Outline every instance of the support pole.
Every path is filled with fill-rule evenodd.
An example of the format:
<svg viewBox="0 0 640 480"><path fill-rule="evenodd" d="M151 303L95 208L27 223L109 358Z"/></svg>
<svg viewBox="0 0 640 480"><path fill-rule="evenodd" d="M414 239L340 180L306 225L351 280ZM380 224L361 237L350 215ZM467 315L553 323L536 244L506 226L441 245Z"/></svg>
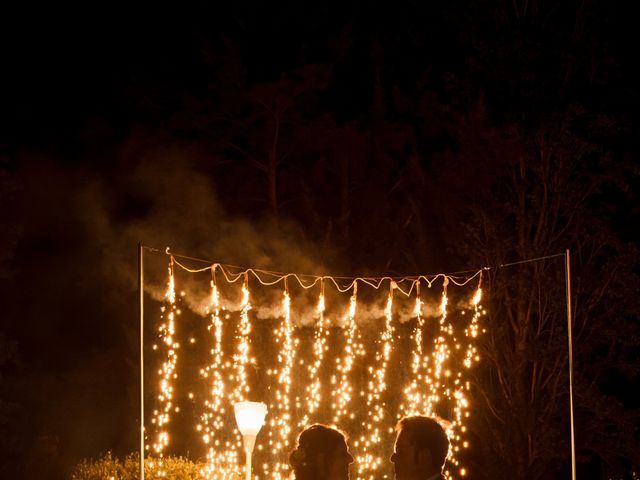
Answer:
<svg viewBox="0 0 640 480"><path fill-rule="evenodd" d="M140 480L144 480L145 476L144 468L145 448L144 406L144 271L143 254L144 246L140 241L138 244L138 250L139 298L140 346L140 433Z"/></svg>
<svg viewBox="0 0 640 480"><path fill-rule="evenodd" d="M246 455L245 476L245 480L251 480L252 460L252 452L246 450Z"/></svg>
<svg viewBox="0 0 640 480"><path fill-rule="evenodd" d="M576 464L575 441L574 418L573 393L573 366L572 343L572 314L571 309L570 256L570 250L567 248L565 255L565 269L566 291L567 322L568 330L568 343L569 365L569 386L570 408L570 422L571 444L572 479L572 480L576 480Z"/></svg>
<svg viewBox="0 0 640 480"><path fill-rule="evenodd" d="M244 444L245 448L245 480L251 480L252 474L252 452L254 448L256 440L257 435L243 435Z"/></svg>

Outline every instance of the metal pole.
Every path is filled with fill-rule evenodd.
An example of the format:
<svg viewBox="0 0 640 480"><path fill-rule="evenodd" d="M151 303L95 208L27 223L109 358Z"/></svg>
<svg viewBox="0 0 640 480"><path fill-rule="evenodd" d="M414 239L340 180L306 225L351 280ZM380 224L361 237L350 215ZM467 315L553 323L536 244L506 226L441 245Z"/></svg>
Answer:
<svg viewBox="0 0 640 480"><path fill-rule="evenodd" d="M246 452L246 457L245 476L245 480L251 480L252 459L252 452L248 450Z"/></svg>
<svg viewBox="0 0 640 480"><path fill-rule="evenodd" d="M565 269L566 291L567 322L568 328L568 341L569 363L569 385L570 407L570 422L571 444L572 479L572 480L576 480L576 465L575 442L574 417L573 394L573 366L572 343L572 323L571 300L570 266L570 250L568 248L565 254Z"/></svg>
<svg viewBox="0 0 640 480"><path fill-rule="evenodd" d="M144 247L140 241L138 246L139 294L140 348L140 480L144 480L145 476L144 468L145 448L144 408L144 276L143 251Z"/></svg>
<svg viewBox="0 0 640 480"><path fill-rule="evenodd" d="M245 449L245 480L251 480L252 474L252 454L255 444L257 435L243 435L243 441Z"/></svg>

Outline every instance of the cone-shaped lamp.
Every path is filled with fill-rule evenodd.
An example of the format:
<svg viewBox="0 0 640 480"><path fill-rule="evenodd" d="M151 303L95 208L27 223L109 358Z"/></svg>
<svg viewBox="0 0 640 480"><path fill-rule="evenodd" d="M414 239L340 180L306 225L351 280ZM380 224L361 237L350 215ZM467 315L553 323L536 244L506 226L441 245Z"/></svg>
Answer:
<svg viewBox="0 0 640 480"><path fill-rule="evenodd" d="M235 418L239 429L243 436L246 458L246 463L245 480L251 480L251 458L257 435L264 423L264 420L267 412L267 408L265 404L260 402L239 402L234 405Z"/></svg>

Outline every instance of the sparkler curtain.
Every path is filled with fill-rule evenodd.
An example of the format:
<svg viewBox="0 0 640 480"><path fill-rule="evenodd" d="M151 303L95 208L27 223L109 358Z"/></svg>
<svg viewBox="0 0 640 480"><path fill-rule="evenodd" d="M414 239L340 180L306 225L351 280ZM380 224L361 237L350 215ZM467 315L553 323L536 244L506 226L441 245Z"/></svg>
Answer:
<svg viewBox="0 0 640 480"><path fill-rule="evenodd" d="M265 425L259 434L254 455L254 474L261 479L282 479L290 477L287 459L303 426L318 422L336 425L349 434L349 445L356 460L351 478L366 479L392 477L388 460L393 447L394 425L401 416L415 414L437 415L443 419L452 445L446 469L448 479L466 475L462 460L467 444L465 423L470 413L470 369L479 358L474 344L481 331L481 292L482 270L460 276L438 275L407 277L322 277L225 266L218 263L195 269L167 251L169 260L163 301L157 321L149 329L148 390L150 412L146 420L146 449L161 474L163 457L177 445L205 459L202 477L217 480L230 479L242 469L243 443L232 414L235 401L263 401L269 408ZM201 315L191 314L184 303Z"/></svg>

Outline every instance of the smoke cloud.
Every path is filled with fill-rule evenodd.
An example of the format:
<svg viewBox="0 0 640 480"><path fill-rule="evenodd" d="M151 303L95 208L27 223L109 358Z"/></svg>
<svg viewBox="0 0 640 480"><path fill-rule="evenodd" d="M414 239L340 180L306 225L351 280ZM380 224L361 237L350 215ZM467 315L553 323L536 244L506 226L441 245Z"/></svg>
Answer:
<svg viewBox="0 0 640 480"><path fill-rule="evenodd" d="M23 177L30 179L30 188L42 196L41 203L62 205L65 220L81 231L72 235L82 238L81 255L88 259L86 266L95 272L94 282L111 284L103 293L115 302L120 302L120 292L137 290L137 242L163 250L170 246L171 251L227 264L281 271L320 274L326 273L320 248L295 224L281 220L277 226L271 219L247 219L228 214L223 205L233 203L233 199L219 199L214 188L215 180L201 166L211 160L202 151L182 145L158 147L149 145L148 139L138 138L129 141L117 154L118 159L112 173L31 161L21 172ZM175 265L176 285L184 305L199 315L206 315L210 304L211 272L189 273ZM258 280L249 274L253 313L259 320L281 317L283 282L269 287L260 287ZM308 290L303 289L290 277L289 285L292 290L292 317L299 325L311 325L318 318L317 303L320 290L319 283ZM168 255L145 250L145 290L155 301L162 301L166 291ZM385 283L377 292L362 283L358 290L357 321L365 323L383 317L388 287ZM343 324L351 292L338 293L330 282L325 282L327 310L325 316L335 325ZM242 278L230 285L218 269L215 277L221 289L224 307L231 312L240 310ZM414 299L403 299L403 295L396 293L394 297L394 316L404 323L414 317ZM433 298L423 299L423 317L438 317L440 288L434 288L430 294ZM207 268L206 264L178 258L179 263L194 269ZM50 189L41 191L48 181ZM51 222L63 220L46 219Z"/></svg>

